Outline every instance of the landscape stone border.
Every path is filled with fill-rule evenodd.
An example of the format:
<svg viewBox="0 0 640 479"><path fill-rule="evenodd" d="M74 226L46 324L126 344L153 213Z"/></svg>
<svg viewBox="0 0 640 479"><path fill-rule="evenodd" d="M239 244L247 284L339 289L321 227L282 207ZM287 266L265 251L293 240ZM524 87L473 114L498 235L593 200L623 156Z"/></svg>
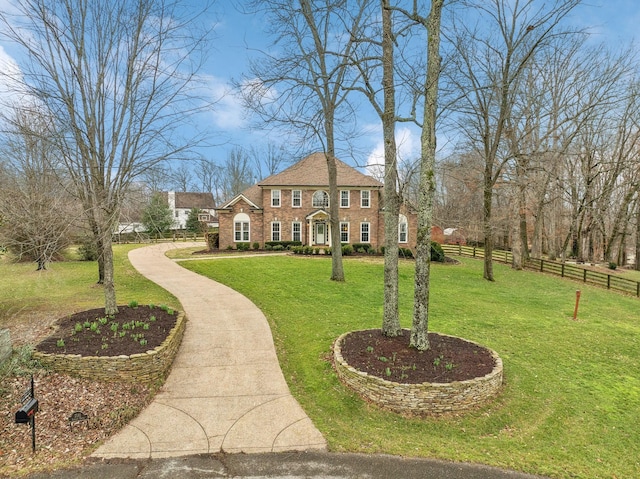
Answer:
<svg viewBox="0 0 640 479"><path fill-rule="evenodd" d="M458 339L477 345L489 351L495 360L495 365L492 371L483 377L474 378L469 380L446 383L431 383L411 384L389 381L356 369L346 363L341 354L341 346L345 337L353 332L348 332L343 334L335 341L333 349L334 355L334 363L339 379L347 386L357 392L360 396L386 410L402 414L422 416L429 415L440 415L450 413L462 413L476 408L484 404L499 394L503 380L503 362L496 352L471 341L462 338Z"/></svg>
<svg viewBox="0 0 640 479"><path fill-rule="evenodd" d="M131 355L109 356L84 356L76 354L56 354L33 351L33 359L37 360L44 366L56 372L72 375L77 377L107 381L125 381L149 384L164 378L173 362L179 348L187 322L184 312L177 312L176 323L160 346L146 352Z"/></svg>

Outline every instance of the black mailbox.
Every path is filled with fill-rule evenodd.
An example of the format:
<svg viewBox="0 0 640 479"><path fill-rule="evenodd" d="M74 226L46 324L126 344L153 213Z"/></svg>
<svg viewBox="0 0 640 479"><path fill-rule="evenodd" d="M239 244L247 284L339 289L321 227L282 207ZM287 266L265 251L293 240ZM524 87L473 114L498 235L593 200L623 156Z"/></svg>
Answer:
<svg viewBox="0 0 640 479"><path fill-rule="evenodd" d="M36 412L38 412L38 400L32 397L26 404L16 412L15 417L15 423L20 424L29 423L33 417Z"/></svg>

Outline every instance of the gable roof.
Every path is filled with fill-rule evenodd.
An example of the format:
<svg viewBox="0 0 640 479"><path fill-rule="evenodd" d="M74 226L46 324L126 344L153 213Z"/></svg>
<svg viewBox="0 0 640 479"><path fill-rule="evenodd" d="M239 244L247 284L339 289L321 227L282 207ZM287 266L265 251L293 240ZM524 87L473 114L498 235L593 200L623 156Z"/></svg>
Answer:
<svg viewBox="0 0 640 479"><path fill-rule="evenodd" d="M175 192L175 204L176 208L187 208L210 209L216 208L212 193L179 192Z"/></svg>
<svg viewBox="0 0 640 479"><path fill-rule="evenodd" d="M184 192L173 192L175 199L175 208L192 209L192 208L205 209L215 209L215 202L212 193ZM165 192L159 192L165 202L168 202L169 192L163 191Z"/></svg>
<svg viewBox="0 0 640 479"><path fill-rule="evenodd" d="M266 178L257 184L262 187L269 186L303 186L328 187L329 183L326 156L324 153L317 152L308 156L279 173ZM361 187L380 188L384 185L377 180L360 172L354 168L337 159L336 158L337 178L337 183L338 187Z"/></svg>
<svg viewBox="0 0 640 479"><path fill-rule="evenodd" d="M224 209L229 208L235 204L242 199L248 202L250 206L255 208L262 209L262 189L257 184L248 188L241 193L237 195L228 202L223 205L220 209Z"/></svg>

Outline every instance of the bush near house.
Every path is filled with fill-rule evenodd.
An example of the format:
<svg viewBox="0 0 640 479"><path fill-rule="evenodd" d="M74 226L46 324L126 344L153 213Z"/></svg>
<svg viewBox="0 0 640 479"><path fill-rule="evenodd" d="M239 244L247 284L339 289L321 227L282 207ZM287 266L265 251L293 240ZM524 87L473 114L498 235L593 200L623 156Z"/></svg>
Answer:
<svg viewBox="0 0 640 479"><path fill-rule="evenodd" d="M282 246L284 250L285 249L291 249L296 246L300 246L302 245L301 241L269 241L265 242L265 249L274 249L275 246Z"/></svg>

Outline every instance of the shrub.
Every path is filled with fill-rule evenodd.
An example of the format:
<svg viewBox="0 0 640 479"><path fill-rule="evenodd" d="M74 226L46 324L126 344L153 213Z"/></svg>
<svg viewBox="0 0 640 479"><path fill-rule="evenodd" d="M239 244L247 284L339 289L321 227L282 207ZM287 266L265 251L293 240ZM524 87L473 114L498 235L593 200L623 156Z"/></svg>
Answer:
<svg viewBox="0 0 640 479"><path fill-rule="evenodd" d="M97 246L93 238L89 236L84 236L81 241L81 245L79 246L78 251L81 261L96 261L98 258L98 253Z"/></svg>
<svg viewBox="0 0 640 479"><path fill-rule="evenodd" d="M614 262L610 262L608 266L610 268L608 269L615 270L617 268L617 264Z"/></svg>
<svg viewBox="0 0 640 479"><path fill-rule="evenodd" d="M260 248L260 244L258 242L254 242L252 246L253 249L255 250L259 250Z"/></svg>
<svg viewBox="0 0 640 479"><path fill-rule="evenodd" d="M342 248L342 255L345 256L349 256L353 254L353 247L350 245L343 245Z"/></svg>
<svg viewBox="0 0 640 479"><path fill-rule="evenodd" d="M209 250L219 249L219 233L215 232L210 232L205 234L205 239L208 245Z"/></svg>
<svg viewBox="0 0 640 479"><path fill-rule="evenodd" d="M304 254L309 255L313 253L313 248L310 246L305 246L304 249Z"/></svg>
<svg viewBox="0 0 640 479"><path fill-rule="evenodd" d="M237 250L240 251L248 251L250 246L251 245L247 242L243 242L241 243L237 243Z"/></svg>
<svg viewBox="0 0 640 479"><path fill-rule="evenodd" d="M331 255L332 253L332 249L329 247L324 249L325 255Z"/></svg>
<svg viewBox="0 0 640 479"><path fill-rule="evenodd" d="M403 258L408 259L413 258L413 253L411 249L407 248L400 247L399 250L399 256Z"/></svg>
<svg viewBox="0 0 640 479"><path fill-rule="evenodd" d="M431 248L430 252L431 256L431 261L438 262L444 262L445 260L445 254L440 244L436 242L431 242Z"/></svg>
<svg viewBox="0 0 640 479"><path fill-rule="evenodd" d="M278 245L274 245L272 248L273 251L282 251L286 248L283 245L279 244Z"/></svg>
<svg viewBox="0 0 640 479"><path fill-rule="evenodd" d="M269 246L273 247L277 245L279 245L283 246L283 249L290 249L295 246L301 246L303 242L299 241L267 241L269 242L265 242L265 250Z"/></svg>
<svg viewBox="0 0 640 479"><path fill-rule="evenodd" d="M351 245L353 246L352 247L356 252L363 253L369 252L371 248L371 244L367 243L355 243Z"/></svg>

